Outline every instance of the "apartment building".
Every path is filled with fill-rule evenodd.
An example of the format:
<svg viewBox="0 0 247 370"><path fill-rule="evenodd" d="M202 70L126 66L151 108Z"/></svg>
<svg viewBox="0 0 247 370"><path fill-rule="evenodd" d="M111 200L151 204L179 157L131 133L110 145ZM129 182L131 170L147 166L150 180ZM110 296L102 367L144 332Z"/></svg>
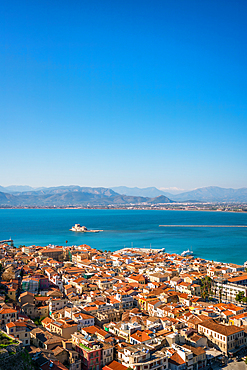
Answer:
<svg viewBox="0 0 247 370"><path fill-rule="evenodd" d="M5 330L8 323L17 321L18 317L18 311L14 309L10 308L3 308L1 309L0 310L0 325L1 329Z"/></svg>
<svg viewBox="0 0 247 370"><path fill-rule="evenodd" d="M130 367L134 370L153 370L151 369L159 370L163 370L168 369L168 358L165 353L161 351L157 351L151 354L149 348L145 345L141 344L137 344L130 347L126 347L121 351L118 352L118 360L125 366Z"/></svg>
<svg viewBox="0 0 247 370"><path fill-rule="evenodd" d="M68 299L56 298L50 298L48 302L49 309L49 313L51 316L52 312L53 312L61 309L65 307L68 302Z"/></svg>
<svg viewBox="0 0 247 370"><path fill-rule="evenodd" d="M242 278L234 278L227 280L223 280L225 279L217 278L219 279L214 279L212 282L212 290L215 297L219 298L223 301L232 302L236 302L236 295L241 292L243 292L244 296L247 297L247 285L242 285L246 280Z"/></svg>
<svg viewBox="0 0 247 370"><path fill-rule="evenodd" d="M229 326L217 323L215 320L208 320L198 324L198 333L203 334L220 350L226 354L230 351L230 352L234 352L235 350L240 348L246 344L246 337L243 329L233 325Z"/></svg>
<svg viewBox="0 0 247 370"><path fill-rule="evenodd" d="M98 341L91 340L91 337L89 336L84 337L84 336L78 333L74 333L72 336L72 342L75 349L79 354L81 359L81 366L82 370L99 370L108 363L113 362L113 346L107 345L106 343L102 343Z"/></svg>
<svg viewBox="0 0 247 370"><path fill-rule="evenodd" d="M115 297L120 303L120 308L125 309L132 309L134 304L134 298L130 295L126 293L117 293Z"/></svg>
<svg viewBox="0 0 247 370"><path fill-rule="evenodd" d="M181 346L177 344L173 343L175 344L172 344L172 347L180 357L186 364L186 369L191 370L197 370L202 368L206 366L207 362L206 358L206 354L205 350L201 347L198 347L190 346L186 344Z"/></svg>
<svg viewBox="0 0 247 370"><path fill-rule="evenodd" d="M77 324L72 320L68 318L67 318L56 320L51 319L47 317L42 321L42 325L50 332L58 335L66 339L70 339L72 334L77 331Z"/></svg>
<svg viewBox="0 0 247 370"><path fill-rule="evenodd" d="M13 336L22 342L24 346L29 346L30 344L30 331L25 323L21 321L14 321L16 322L11 322L7 324L6 325L6 333Z"/></svg>

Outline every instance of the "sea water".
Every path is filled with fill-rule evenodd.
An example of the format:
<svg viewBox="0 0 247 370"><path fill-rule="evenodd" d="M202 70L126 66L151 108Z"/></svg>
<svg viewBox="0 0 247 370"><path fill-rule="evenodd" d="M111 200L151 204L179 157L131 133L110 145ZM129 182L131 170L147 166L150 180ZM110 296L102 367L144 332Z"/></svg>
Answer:
<svg viewBox="0 0 247 370"><path fill-rule="evenodd" d="M188 249L192 249L195 256L205 258L210 260L243 264L247 259L247 228L162 227L158 225L247 225L247 213L214 212L202 211L173 211L151 210L93 210L71 209L0 209L0 240L12 238L16 247L23 245L35 245L44 246L49 244L60 245L77 245L86 244L98 249L113 251L126 247L165 248L167 253L180 253ZM69 230L76 222L90 229L99 229L105 231L98 233L77 233Z"/></svg>

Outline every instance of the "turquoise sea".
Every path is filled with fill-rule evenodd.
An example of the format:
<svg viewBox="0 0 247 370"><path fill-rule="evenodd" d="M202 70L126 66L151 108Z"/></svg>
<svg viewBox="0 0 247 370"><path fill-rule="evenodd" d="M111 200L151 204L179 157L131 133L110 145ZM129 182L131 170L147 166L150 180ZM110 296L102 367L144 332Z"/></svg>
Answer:
<svg viewBox="0 0 247 370"><path fill-rule="evenodd" d="M115 210L39 209L0 209L0 240L12 238L15 246L24 245L37 245L44 246L49 244L64 245L67 239L69 245L87 244L94 248L113 251L126 247L130 247L163 248L170 253L179 253L192 247L195 256L217 261L230 262L242 264L247 260L247 228L214 228L158 227L162 224L169 225L247 225L247 213L202 212L198 211ZM96 234L90 233L76 233L68 230L77 222L89 229L103 229L104 231Z"/></svg>

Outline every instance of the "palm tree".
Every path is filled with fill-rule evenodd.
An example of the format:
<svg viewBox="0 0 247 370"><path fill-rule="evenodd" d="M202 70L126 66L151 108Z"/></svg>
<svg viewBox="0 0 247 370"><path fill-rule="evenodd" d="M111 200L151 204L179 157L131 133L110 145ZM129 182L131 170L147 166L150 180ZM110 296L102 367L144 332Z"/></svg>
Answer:
<svg viewBox="0 0 247 370"><path fill-rule="evenodd" d="M220 304L222 299L222 294L223 288L221 285L219 288L219 292Z"/></svg>
<svg viewBox="0 0 247 370"><path fill-rule="evenodd" d="M201 292L202 298L206 298L210 296L212 293L211 287L212 283L212 279L208 276L204 276L206 277L201 280L202 285L202 289Z"/></svg>

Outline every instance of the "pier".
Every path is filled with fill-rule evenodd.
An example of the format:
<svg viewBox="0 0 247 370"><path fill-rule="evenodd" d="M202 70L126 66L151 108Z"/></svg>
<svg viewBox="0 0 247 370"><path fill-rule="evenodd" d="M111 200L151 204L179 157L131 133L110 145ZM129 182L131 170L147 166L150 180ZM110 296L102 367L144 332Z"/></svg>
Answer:
<svg viewBox="0 0 247 370"><path fill-rule="evenodd" d="M0 244L9 243L13 242L13 240L11 239L7 239L9 240L4 240L0 241Z"/></svg>
<svg viewBox="0 0 247 370"><path fill-rule="evenodd" d="M201 228L247 228L247 225L159 225L159 227L183 227L196 228L194 227Z"/></svg>

